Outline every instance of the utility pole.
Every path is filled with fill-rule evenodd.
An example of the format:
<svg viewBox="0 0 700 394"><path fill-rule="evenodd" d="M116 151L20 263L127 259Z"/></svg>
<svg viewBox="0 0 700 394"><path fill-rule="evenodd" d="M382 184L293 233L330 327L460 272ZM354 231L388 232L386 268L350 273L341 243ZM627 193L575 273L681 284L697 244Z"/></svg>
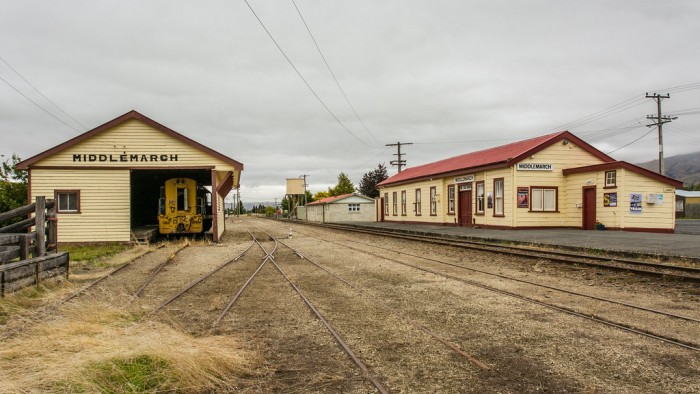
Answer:
<svg viewBox="0 0 700 394"><path fill-rule="evenodd" d="M662 116L661 101L666 98L670 98L670 94L662 95L656 93L652 94L646 93L646 98L652 98L657 104L657 116L649 115L648 114L647 119L655 121L656 122L646 126L649 127L658 126L659 157L659 175L665 175L664 163L663 146L663 140L662 125L671 121L677 119L677 117L666 116Z"/></svg>
<svg viewBox="0 0 700 394"><path fill-rule="evenodd" d="M391 147L396 146L397 148L397 153L393 156L397 156L397 160L394 160L390 161L391 166L392 165L396 165L398 166L398 170L399 174L402 170L402 167L406 164L406 160L403 160L402 158L404 154L401 153L401 146L407 145L411 145L414 143L404 143L398 142L394 144L387 144L384 146Z"/></svg>

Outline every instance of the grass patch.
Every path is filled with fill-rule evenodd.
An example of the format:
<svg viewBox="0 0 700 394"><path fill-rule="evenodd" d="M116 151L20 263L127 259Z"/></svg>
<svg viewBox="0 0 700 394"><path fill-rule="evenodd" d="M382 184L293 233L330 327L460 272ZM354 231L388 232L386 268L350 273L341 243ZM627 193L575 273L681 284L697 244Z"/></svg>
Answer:
<svg viewBox="0 0 700 394"><path fill-rule="evenodd" d="M130 248L130 246L116 243L114 244L86 245L67 245L59 247L61 251L69 252L71 261L80 261L93 266L100 266L104 259L122 252Z"/></svg>
<svg viewBox="0 0 700 394"><path fill-rule="evenodd" d="M119 393L154 392L190 392L195 393L231 391L241 387L243 381L255 375L256 366L261 363L259 356L242 348L234 336L214 336L194 337L176 328L160 322L138 317L138 313L121 306L128 304L123 299L117 298L105 301L88 300L64 305L59 315L26 329L22 334L0 342L0 369L4 377L0 380L0 392L96 392Z"/></svg>
<svg viewBox="0 0 700 394"><path fill-rule="evenodd" d="M88 367L89 373L92 377L92 382L104 393L137 393L163 391L174 389L173 369L170 363L162 358L145 354L127 358L119 358L96 363Z"/></svg>

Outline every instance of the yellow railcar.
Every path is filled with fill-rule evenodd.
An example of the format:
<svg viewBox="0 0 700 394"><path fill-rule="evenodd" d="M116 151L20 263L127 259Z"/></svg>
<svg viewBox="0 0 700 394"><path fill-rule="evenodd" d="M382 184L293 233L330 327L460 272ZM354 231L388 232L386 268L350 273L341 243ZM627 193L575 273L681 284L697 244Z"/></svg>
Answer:
<svg viewBox="0 0 700 394"><path fill-rule="evenodd" d="M197 183L195 180L187 178L173 178L167 180L161 188L161 196L159 200L159 213L158 217L159 225L159 232L162 234L199 234L205 232L205 223L208 222L207 209L207 200L206 195L208 191Z"/></svg>

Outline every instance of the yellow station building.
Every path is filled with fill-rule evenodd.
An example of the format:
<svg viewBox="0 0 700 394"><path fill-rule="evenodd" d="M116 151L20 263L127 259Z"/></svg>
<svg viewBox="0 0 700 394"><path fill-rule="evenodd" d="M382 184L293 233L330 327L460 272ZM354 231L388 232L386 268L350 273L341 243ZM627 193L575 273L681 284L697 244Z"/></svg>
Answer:
<svg viewBox="0 0 700 394"><path fill-rule="evenodd" d="M44 196L57 200L58 242L129 242L133 228L157 225L160 191L166 180L177 177L189 178L210 189L209 200L211 224L208 229L214 241L218 241L225 231L224 212L224 199L231 190L239 187L243 164L186 137L135 111L131 111L94 129L19 163L17 167L29 171L29 200L33 201L35 196Z"/></svg>
<svg viewBox="0 0 700 394"><path fill-rule="evenodd" d="M406 169L379 184L378 220L390 222L425 223L459 226L508 229L570 228L661 232L672 233L675 227L675 189L682 187L682 182L658 174L623 161L617 161L567 131L563 131L498 147L470 153Z"/></svg>

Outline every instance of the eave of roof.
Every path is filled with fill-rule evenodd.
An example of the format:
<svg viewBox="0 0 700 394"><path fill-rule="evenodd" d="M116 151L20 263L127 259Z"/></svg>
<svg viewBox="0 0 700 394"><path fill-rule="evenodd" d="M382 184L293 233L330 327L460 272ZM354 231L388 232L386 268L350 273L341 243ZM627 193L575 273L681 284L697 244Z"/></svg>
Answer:
<svg viewBox="0 0 700 394"><path fill-rule="evenodd" d="M468 172L507 167L549 146L566 139L604 161L613 161L613 159L567 131L562 131L557 133L550 134L513 143L473 152L406 169L382 182L377 185L381 187L402 184L430 178L463 174Z"/></svg>
<svg viewBox="0 0 700 394"><path fill-rule="evenodd" d="M133 110L106 123L36 155L17 164L17 168L23 170L27 169L37 162L47 157L55 154L94 136L95 135L112 128L129 120L136 119L148 125L205 153L217 158L234 167L237 171L242 171L244 167L243 164L201 144L159 123L145 116L134 110Z"/></svg>
<svg viewBox="0 0 700 394"><path fill-rule="evenodd" d="M349 193L347 194L343 194L343 195L327 197L307 204L308 205L317 205L330 203L354 196L359 197L366 199L369 201L373 200L371 198L357 193Z"/></svg>
<svg viewBox="0 0 700 394"><path fill-rule="evenodd" d="M564 169L562 174L566 176L572 174L583 173L600 171L621 169L625 169L650 178L669 184L678 188L683 187L683 182L659 174L649 170L624 161L614 161L611 162L587 166L565 169Z"/></svg>

